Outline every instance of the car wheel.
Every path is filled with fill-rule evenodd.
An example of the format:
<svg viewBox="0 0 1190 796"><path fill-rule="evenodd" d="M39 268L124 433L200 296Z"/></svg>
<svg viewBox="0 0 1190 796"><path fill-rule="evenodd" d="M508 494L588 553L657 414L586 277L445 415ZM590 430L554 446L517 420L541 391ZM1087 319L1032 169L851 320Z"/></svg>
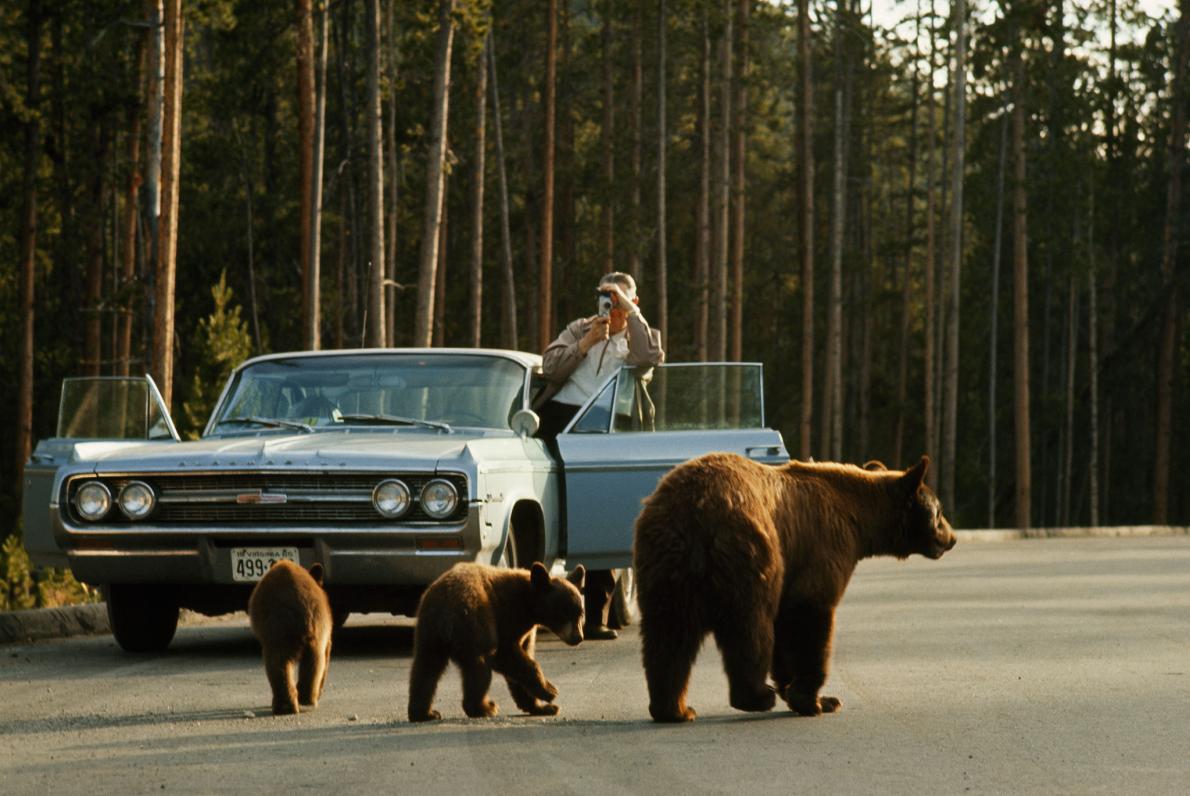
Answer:
<svg viewBox="0 0 1190 796"><path fill-rule="evenodd" d="M152 586L121 584L111 584L104 589L109 623L114 637L121 648L129 652L155 652L164 650L175 636L179 615L179 608L175 599L166 590Z"/></svg>
<svg viewBox="0 0 1190 796"><path fill-rule="evenodd" d="M625 568L620 570L612 598L611 615L610 619L620 628L635 623L639 618L639 609L636 597L637 593L633 568Z"/></svg>

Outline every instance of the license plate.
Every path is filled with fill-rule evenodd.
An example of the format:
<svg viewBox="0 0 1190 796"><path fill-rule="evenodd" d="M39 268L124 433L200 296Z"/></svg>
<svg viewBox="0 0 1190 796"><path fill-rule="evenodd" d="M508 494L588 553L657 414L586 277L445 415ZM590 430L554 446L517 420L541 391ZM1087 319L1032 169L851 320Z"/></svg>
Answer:
<svg viewBox="0 0 1190 796"><path fill-rule="evenodd" d="M231 549L231 563L233 580L237 582L252 582L260 580L270 567L278 561L284 559L299 562L298 548L294 547L276 547L272 548L256 547L245 547Z"/></svg>

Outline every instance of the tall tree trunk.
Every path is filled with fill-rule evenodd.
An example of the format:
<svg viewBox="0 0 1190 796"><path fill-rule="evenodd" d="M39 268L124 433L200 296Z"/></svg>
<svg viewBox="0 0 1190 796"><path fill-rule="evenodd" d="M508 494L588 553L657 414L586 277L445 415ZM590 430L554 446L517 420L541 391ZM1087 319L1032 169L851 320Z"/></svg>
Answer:
<svg viewBox="0 0 1190 796"><path fill-rule="evenodd" d="M723 362L727 358L729 265L730 239L731 145L733 46L734 0L723 0L724 27L720 44L720 101L719 108L720 126L718 131L715 222L716 232L715 256L713 262L712 293L713 303L711 313L713 350L712 359Z"/></svg>
<svg viewBox="0 0 1190 796"><path fill-rule="evenodd" d="M950 240L951 254L946 318L947 328L947 349L945 358L942 463L940 482L943 505L952 507L952 512L956 510L955 489L956 448L958 413L960 290L960 279L963 254L963 184L965 168L966 52L966 0L954 0L952 8L955 31L954 72L952 81L954 86L954 106Z"/></svg>
<svg viewBox="0 0 1190 796"><path fill-rule="evenodd" d="M432 345L436 347L444 346L446 329L445 312L448 257L449 231L449 208L447 202L447 187L444 183L443 202L439 232L440 239L438 249L437 277L435 281L435 286Z"/></svg>
<svg viewBox="0 0 1190 796"><path fill-rule="evenodd" d="M35 299L35 274L37 239L37 170L40 148L40 75L42 12L40 0L29 0L27 21L26 106L30 114L24 125L23 207L21 219L20 311L22 327L17 397L17 436L14 453L14 472L13 494L23 494L23 470L32 450L32 420Z"/></svg>
<svg viewBox="0 0 1190 796"><path fill-rule="evenodd" d="M801 83L801 111L799 121L799 143L801 159L800 179L801 211L799 216L802 294L802 378L799 458L806 461L811 458L813 401L814 343L814 199L812 43L808 0L799 0L799 60Z"/></svg>
<svg viewBox="0 0 1190 796"><path fill-rule="evenodd" d="M106 183L108 123L106 118L93 118L93 142L91 188L88 228L86 239L85 293L83 305L85 318L82 357L83 375L96 376L101 375L103 328L103 307L104 223L103 203L107 187Z"/></svg>
<svg viewBox="0 0 1190 796"><path fill-rule="evenodd" d="M613 21L615 0L605 0L603 11L603 22L601 36L602 96L602 114L601 135L604 194L601 209L601 219L603 254L602 272L606 274L616 270L615 253L615 220L614 205L615 181L614 74L613 51Z"/></svg>
<svg viewBox="0 0 1190 796"><path fill-rule="evenodd" d="M711 98L709 13L704 3L701 15L701 43L698 121L699 139L699 188L696 203L696 239L694 257L694 278L696 294L695 345L698 361L707 362L709 354L708 340L709 334L711 234L710 201L711 149Z"/></svg>
<svg viewBox="0 0 1190 796"><path fill-rule="evenodd" d="M642 159L643 53L643 0L636 0L633 19L632 38L632 79L630 97L631 155L631 172L630 195L631 218L629 228L631 232L628 259L628 272L635 277L640 277L641 259L641 193Z"/></svg>
<svg viewBox="0 0 1190 796"><path fill-rule="evenodd" d="M994 231L990 312L988 418L988 528L995 528L995 512L997 473L997 418L998 338L999 301L1003 219L1007 140L1009 112L1006 104L1002 112L998 162L995 227Z"/></svg>
<svg viewBox="0 0 1190 796"><path fill-rule="evenodd" d="M385 276L384 283L385 305L385 337L391 347L397 345L396 304L397 289L398 216L401 181L401 167L396 141L396 106L395 87L399 71L398 37L394 20L394 8L398 0L387 0L385 10L386 22L385 26L386 36L384 47L385 56L384 65L390 89L385 102L385 122L384 126L385 142L386 173L388 189L385 211L386 219L385 242Z"/></svg>
<svg viewBox="0 0 1190 796"><path fill-rule="evenodd" d="M252 160L245 156L241 161L240 169L245 191L245 208L246 258L251 325L254 349L258 352L262 351L262 344L256 288L254 234L254 197L255 189L252 174ZM241 151L248 151L245 147L240 146Z"/></svg>
<svg viewBox="0 0 1190 796"><path fill-rule="evenodd" d="M1012 122L1012 143L1014 167L1013 189L1014 281L1013 289L1014 307L1014 398L1016 466L1015 507L1017 529L1028 530L1031 522L1031 442L1029 380L1028 251L1025 140L1025 122L1026 72L1023 53L1018 50L1012 54L1015 76L1014 104Z"/></svg>
<svg viewBox="0 0 1190 796"><path fill-rule="evenodd" d="M667 252L666 248L668 231L666 197L667 184L666 167L668 130L666 103L667 97L666 74L668 13L666 0L660 0L658 12L658 135L657 212L657 282L655 287L658 304L658 327L663 341L668 341L668 291Z"/></svg>
<svg viewBox="0 0 1190 796"><path fill-rule="evenodd" d="M366 0L367 69L367 102L366 121L368 156L368 231L369 243L368 296L366 345L370 347L385 347L388 343L385 336L386 328L385 296L384 197L382 110L380 79L380 0Z"/></svg>
<svg viewBox="0 0 1190 796"><path fill-rule="evenodd" d="M1099 506L1099 475L1100 441L1099 432L1098 335L1096 270L1094 264L1094 227L1092 223L1088 232L1088 240L1092 242L1091 249L1091 267L1088 271L1088 370L1090 401L1090 428L1088 472L1089 488L1089 523L1091 527L1097 527L1100 521ZM1094 202L1092 197L1089 218L1094 219Z"/></svg>
<svg viewBox="0 0 1190 796"><path fill-rule="evenodd" d="M480 347L482 337L483 266L484 246L484 199L485 177L486 134L487 58L488 39L485 34L476 65L474 96L476 112L474 134L474 145L471 207L472 219L470 282L470 312L471 330L469 338L471 347Z"/></svg>
<svg viewBox="0 0 1190 796"><path fill-rule="evenodd" d="M426 347L432 344L433 314L436 270L445 174L444 165L447 141L451 53L454 29L453 13L455 0L440 0L433 86L433 105L431 111L429 148L427 157L426 190L422 236L419 259L418 296L414 338L415 345Z"/></svg>
<svg viewBox="0 0 1190 796"><path fill-rule="evenodd" d="M734 176L731 263L732 270L731 353L730 358L734 361L742 361L744 269L745 243L746 175L746 131L748 52L748 29L751 0L737 0L738 23L735 80L735 107L733 124L735 172Z"/></svg>
<svg viewBox="0 0 1190 796"><path fill-rule="evenodd" d="M496 156L499 180L501 247L504 298L501 316L501 330L502 344L511 349L518 349L518 339L515 274L512 257L507 176L503 142L503 126L498 85L494 34L489 30L487 51L490 70Z"/></svg>
<svg viewBox="0 0 1190 796"><path fill-rule="evenodd" d="M538 295L539 313L538 319L537 350L543 350L553 336L553 319L552 315L553 299L552 287L553 265L555 165L557 45L557 0L549 0L547 15L547 33L545 79L543 89L543 188L542 195Z"/></svg>
<svg viewBox="0 0 1190 796"><path fill-rule="evenodd" d="M309 269L306 275L304 292L309 294L309 315L307 330L308 338L306 343L314 349L321 348L321 235L325 144L329 10L324 3L320 15L320 29L317 56L317 82L315 86L314 129L311 176L311 197L309 229Z"/></svg>
<svg viewBox="0 0 1190 796"><path fill-rule="evenodd" d="M298 126L299 148L298 152L300 201L300 265L302 276L302 326L303 346L310 350L318 349L318 312L317 277L313 270L312 257L313 188L315 107L315 63L312 0L297 0L297 26L296 49Z"/></svg>
<svg viewBox="0 0 1190 796"><path fill-rule="evenodd" d="M1068 323L1066 333L1067 350L1066 373L1064 440L1062 480L1059 525L1064 528L1071 524L1071 502L1073 463L1073 451L1076 365L1078 341L1078 297L1074 274L1068 276Z"/></svg>
<svg viewBox="0 0 1190 796"><path fill-rule="evenodd" d="M934 80L937 50L935 26L934 1L930 0L930 53L928 59L929 66L925 82L927 100L926 104L927 122L926 202L925 307L923 366L923 381L924 391L922 412L924 424L924 445L926 454L932 458L936 458L936 437L935 414L936 406L935 381L936 279L936 232L935 228L936 202L935 164L937 140L937 128ZM927 481L934 481L934 473L927 473Z"/></svg>
<svg viewBox="0 0 1190 796"><path fill-rule="evenodd" d="M147 110L146 155L144 167L144 206L146 218L144 272L144 301L145 311L142 315L142 336L145 341L147 371L154 371L156 307L157 303L155 286L158 257L158 246L161 206L161 186L165 53L165 45L163 0L145 0L145 10L148 23L148 75L146 95Z"/></svg>
<svg viewBox="0 0 1190 796"><path fill-rule="evenodd" d="M843 239L847 202L847 130L846 85L848 78L844 60L845 54L844 39L847 22L845 0L837 0L837 6L834 51L834 97L835 111L834 126L833 205L831 220L830 254L831 262L828 309L827 352L824 370L824 385L822 401L822 428L820 456L827 460L841 458L841 418L843 402L842 389L842 273Z"/></svg>
<svg viewBox="0 0 1190 796"><path fill-rule="evenodd" d="M162 157L161 209L155 291L156 307L154 338L154 363L158 386L167 410L172 402L174 322L174 310L181 154L181 128L183 81L184 25L180 0L166 0L164 11L165 57Z"/></svg>
<svg viewBox="0 0 1190 796"><path fill-rule="evenodd" d="M905 434L908 411L908 378L909 342L913 294L912 285L912 264L916 232L915 201L917 172L919 76L921 1L916 3L914 46L911 67L911 106L905 212L905 258L903 268L900 334L898 352L897 414L894 435L893 462L896 467L903 466Z"/></svg>
<svg viewBox="0 0 1190 796"><path fill-rule="evenodd" d="M119 310L114 357L116 375L128 376L130 372L131 346L133 319L133 304L130 292L136 278L138 201L142 178L140 173L142 125L141 114L145 85L150 33L146 31L138 45L135 98L129 105L127 112L128 160L124 207L121 222L121 260L116 289Z"/></svg>
<svg viewBox="0 0 1190 796"><path fill-rule="evenodd" d="M1159 525L1167 524L1168 518L1172 425L1173 385L1177 366L1180 312L1180 281L1176 275L1181 195L1181 173L1183 166L1186 130L1185 87L1187 61L1190 54L1190 19L1187 15L1189 0L1181 0L1176 28L1177 48L1171 95L1172 118L1168 148L1168 174L1166 208L1163 229L1161 272L1163 292L1156 392L1156 433L1154 462L1153 523Z"/></svg>

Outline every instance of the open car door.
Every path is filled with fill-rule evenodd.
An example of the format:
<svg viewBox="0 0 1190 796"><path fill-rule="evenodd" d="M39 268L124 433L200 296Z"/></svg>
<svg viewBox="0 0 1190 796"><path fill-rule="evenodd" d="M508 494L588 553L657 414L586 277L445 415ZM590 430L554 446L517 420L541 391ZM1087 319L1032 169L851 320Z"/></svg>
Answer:
<svg viewBox="0 0 1190 796"><path fill-rule="evenodd" d="M178 442L179 436L158 389L150 376L139 377L92 377L63 379L56 436L39 441L24 469L22 507L24 543L36 564L65 567L66 559L56 543L51 522L50 508L57 500L55 489L57 471L61 466L92 456L101 449L113 445L139 444L148 441Z"/></svg>
<svg viewBox="0 0 1190 796"><path fill-rule="evenodd" d="M583 408L556 441L564 470L567 567L580 563L597 570L631 566L633 526L644 498L651 494L660 478L676 465L708 452L733 452L765 463L784 464L789 458L780 433L764 426L762 366L758 363L693 363L622 369Z"/></svg>

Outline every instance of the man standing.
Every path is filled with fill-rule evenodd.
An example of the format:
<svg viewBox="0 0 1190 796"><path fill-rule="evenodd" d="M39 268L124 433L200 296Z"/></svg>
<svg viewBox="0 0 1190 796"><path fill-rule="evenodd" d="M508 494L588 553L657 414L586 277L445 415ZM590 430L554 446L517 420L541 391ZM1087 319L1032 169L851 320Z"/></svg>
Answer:
<svg viewBox="0 0 1190 796"><path fill-rule="evenodd" d="M608 308L606 314L573 320L547 348L543 355L543 374L547 384L533 404L541 419L538 437L553 438L568 424L581 406L607 378L624 366L650 366L660 364L665 360L659 331L650 328L639 309L635 280L627 273L613 272L602 277L597 288L600 306ZM588 570L585 592L587 626L584 634L587 639L604 640L617 638L616 631L607 627L608 613L616 576L611 570Z"/></svg>

